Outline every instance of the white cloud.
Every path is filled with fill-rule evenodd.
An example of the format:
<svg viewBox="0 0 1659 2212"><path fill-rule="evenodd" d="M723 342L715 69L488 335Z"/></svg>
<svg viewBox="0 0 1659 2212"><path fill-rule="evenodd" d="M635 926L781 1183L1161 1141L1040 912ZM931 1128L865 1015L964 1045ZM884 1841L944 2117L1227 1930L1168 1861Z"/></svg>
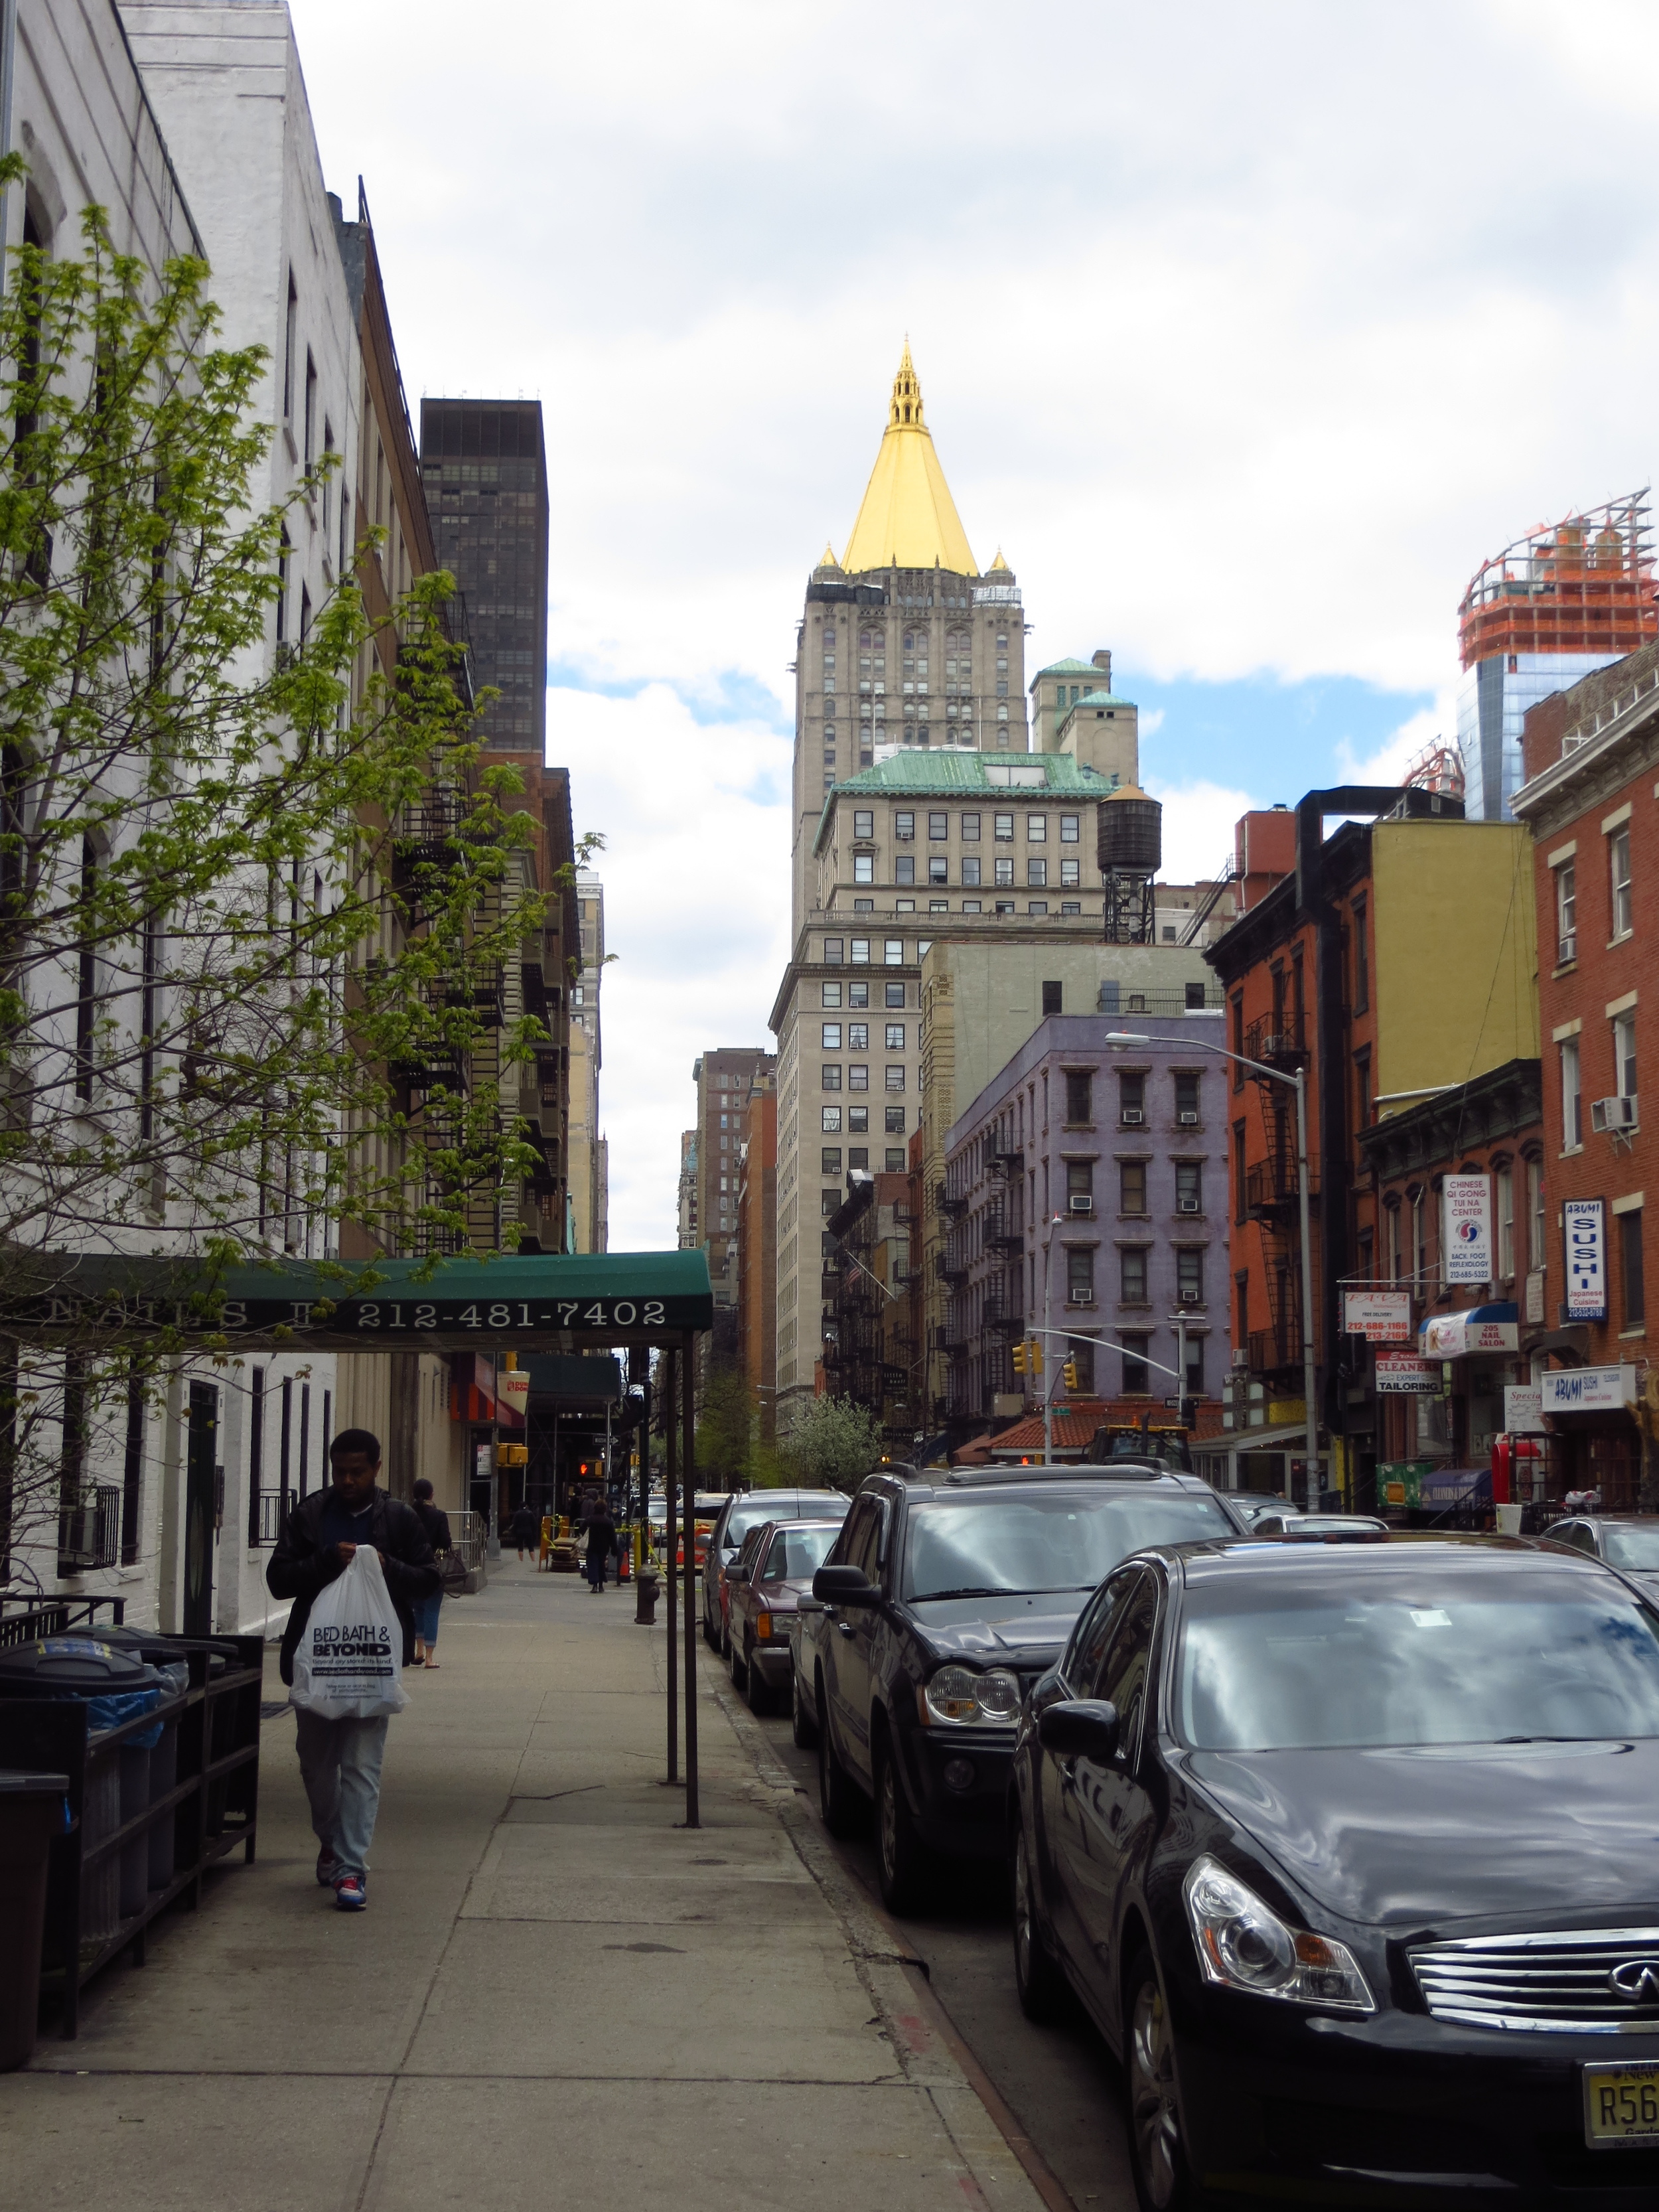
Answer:
<svg viewBox="0 0 1659 2212"><path fill-rule="evenodd" d="M1400 783L1431 747L1443 743L1448 747L1455 746L1456 739L1455 703L1449 690L1438 696L1432 706L1409 717L1373 753L1357 758L1347 743L1339 744L1335 767L1342 781L1356 783L1384 784Z"/></svg>
<svg viewBox="0 0 1659 2212"><path fill-rule="evenodd" d="M1184 784L1148 776L1145 788L1163 804L1164 879L1185 883L1213 879L1233 851L1235 823L1245 812L1271 804L1259 797L1205 781Z"/></svg>

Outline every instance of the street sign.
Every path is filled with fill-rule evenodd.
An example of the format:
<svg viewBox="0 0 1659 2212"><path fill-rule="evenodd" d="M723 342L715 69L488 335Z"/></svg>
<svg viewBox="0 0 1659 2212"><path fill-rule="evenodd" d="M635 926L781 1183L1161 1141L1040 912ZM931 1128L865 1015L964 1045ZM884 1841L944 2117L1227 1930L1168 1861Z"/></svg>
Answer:
<svg viewBox="0 0 1659 2212"><path fill-rule="evenodd" d="M1483 1284L1493 1280L1491 1179L1487 1175L1448 1175L1443 1185L1444 1279L1451 1284Z"/></svg>
<svg viewBox="0 0 1659 2212"><path fill-rule="evenodd" d="M1363 1335L1370 1342L1408 1342L1411 1337L1410 1292L1407 1291L1346 1291L1344 1295L1346 1334Z"/></svg>

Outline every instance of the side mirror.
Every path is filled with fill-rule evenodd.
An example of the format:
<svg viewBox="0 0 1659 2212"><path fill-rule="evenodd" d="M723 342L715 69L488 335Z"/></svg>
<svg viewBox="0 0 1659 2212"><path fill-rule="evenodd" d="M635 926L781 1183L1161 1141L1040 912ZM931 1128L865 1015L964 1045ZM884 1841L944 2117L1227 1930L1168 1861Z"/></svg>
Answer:
<svg viewBox="0 0 1659 2212"><path fill-rule="evenodd" d="M1109 1764L1117 1753L1121 1723L1116 1708L1110 1702L1097 1700L1063 1700L1046 1706L1036 1717L1037 1739L1043 1748L1062 1758L1085 1758L1102 1765Z"/></svg>
<svg viewBox="0 0 1659 2212"><path fill-rule="evenodd" d="M880 1601L879 1588L871 1583L861 1569L853 1565L838 1565L818 1567L813 1577L812 1595L827 1605L854 1608L876 1607Z"/></svg>
<svg viewBox="0 0 1659 2212"><path fill-rule="evenodd" d="M726 1569L726 1578L728 1583L746 1583L750 1578L749 1568L734 1564Z"/></svg>

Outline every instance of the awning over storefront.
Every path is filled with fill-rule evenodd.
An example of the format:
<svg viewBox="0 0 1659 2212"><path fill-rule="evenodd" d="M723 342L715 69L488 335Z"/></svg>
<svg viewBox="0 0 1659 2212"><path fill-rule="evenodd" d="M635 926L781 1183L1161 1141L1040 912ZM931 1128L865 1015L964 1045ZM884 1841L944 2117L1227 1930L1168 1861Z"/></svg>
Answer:
<svg viewBox="0 0 1659 2212"><path fill-rule="evenodd" d="M216 1267L208 1259L12 1253L0 1294L0 1330L36 1341L67 1340L82 1333L135 1342L173 1333L194 1346L218 1337L234 1348L330 1351L483 1351L489 1347L568 1354L591 1346L659 1343L675 1332L711 1328L714 1303L705 1252L698 1249L623 1255L509 1255L489 1261L386 1259L359 1266L290 1261Z"/></svg>
<svg viewBox="0 0 1659 2212"><path fill-rule="evenodd" d="M1420 1326L1419 1339L1424 1355L1442 1359L1518 1350L1518 1308L1514 1301L1499 1301L1453 1313L1428 1316Z"/></svg>
<svg viewBox="0 0 1659 2212"><path fill-rule="evenodd" d="M1490 1503L1492 1496L1491 1468L1437 1468L1422 1475L1419 1486L1419 1504L1425 1510L1445 1510L1480 1503Z"/></svg>

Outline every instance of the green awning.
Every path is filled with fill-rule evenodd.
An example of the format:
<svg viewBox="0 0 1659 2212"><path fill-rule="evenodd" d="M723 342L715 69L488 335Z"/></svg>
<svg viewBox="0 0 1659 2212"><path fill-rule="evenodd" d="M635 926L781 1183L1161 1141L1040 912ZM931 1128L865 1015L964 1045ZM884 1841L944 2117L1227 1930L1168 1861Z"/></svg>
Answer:
<svg viewBox="0 0 1659 2212"><path fill-rule="evenodd" d="M611 1255L520 1255L486 1261L391 1259L334 1267L291 1260L216 1267L204 1258L11 1253L0 1291L0 1330L34 1341L69 1340L83 1333L100 1343L149 1339L173 1331L196 1341L218 1336L237 1349L344 1352L508 1349L555 1352L664 1341L679 1332L712 1328L713 1300L706 1252L698 1249Z"/></svg>

